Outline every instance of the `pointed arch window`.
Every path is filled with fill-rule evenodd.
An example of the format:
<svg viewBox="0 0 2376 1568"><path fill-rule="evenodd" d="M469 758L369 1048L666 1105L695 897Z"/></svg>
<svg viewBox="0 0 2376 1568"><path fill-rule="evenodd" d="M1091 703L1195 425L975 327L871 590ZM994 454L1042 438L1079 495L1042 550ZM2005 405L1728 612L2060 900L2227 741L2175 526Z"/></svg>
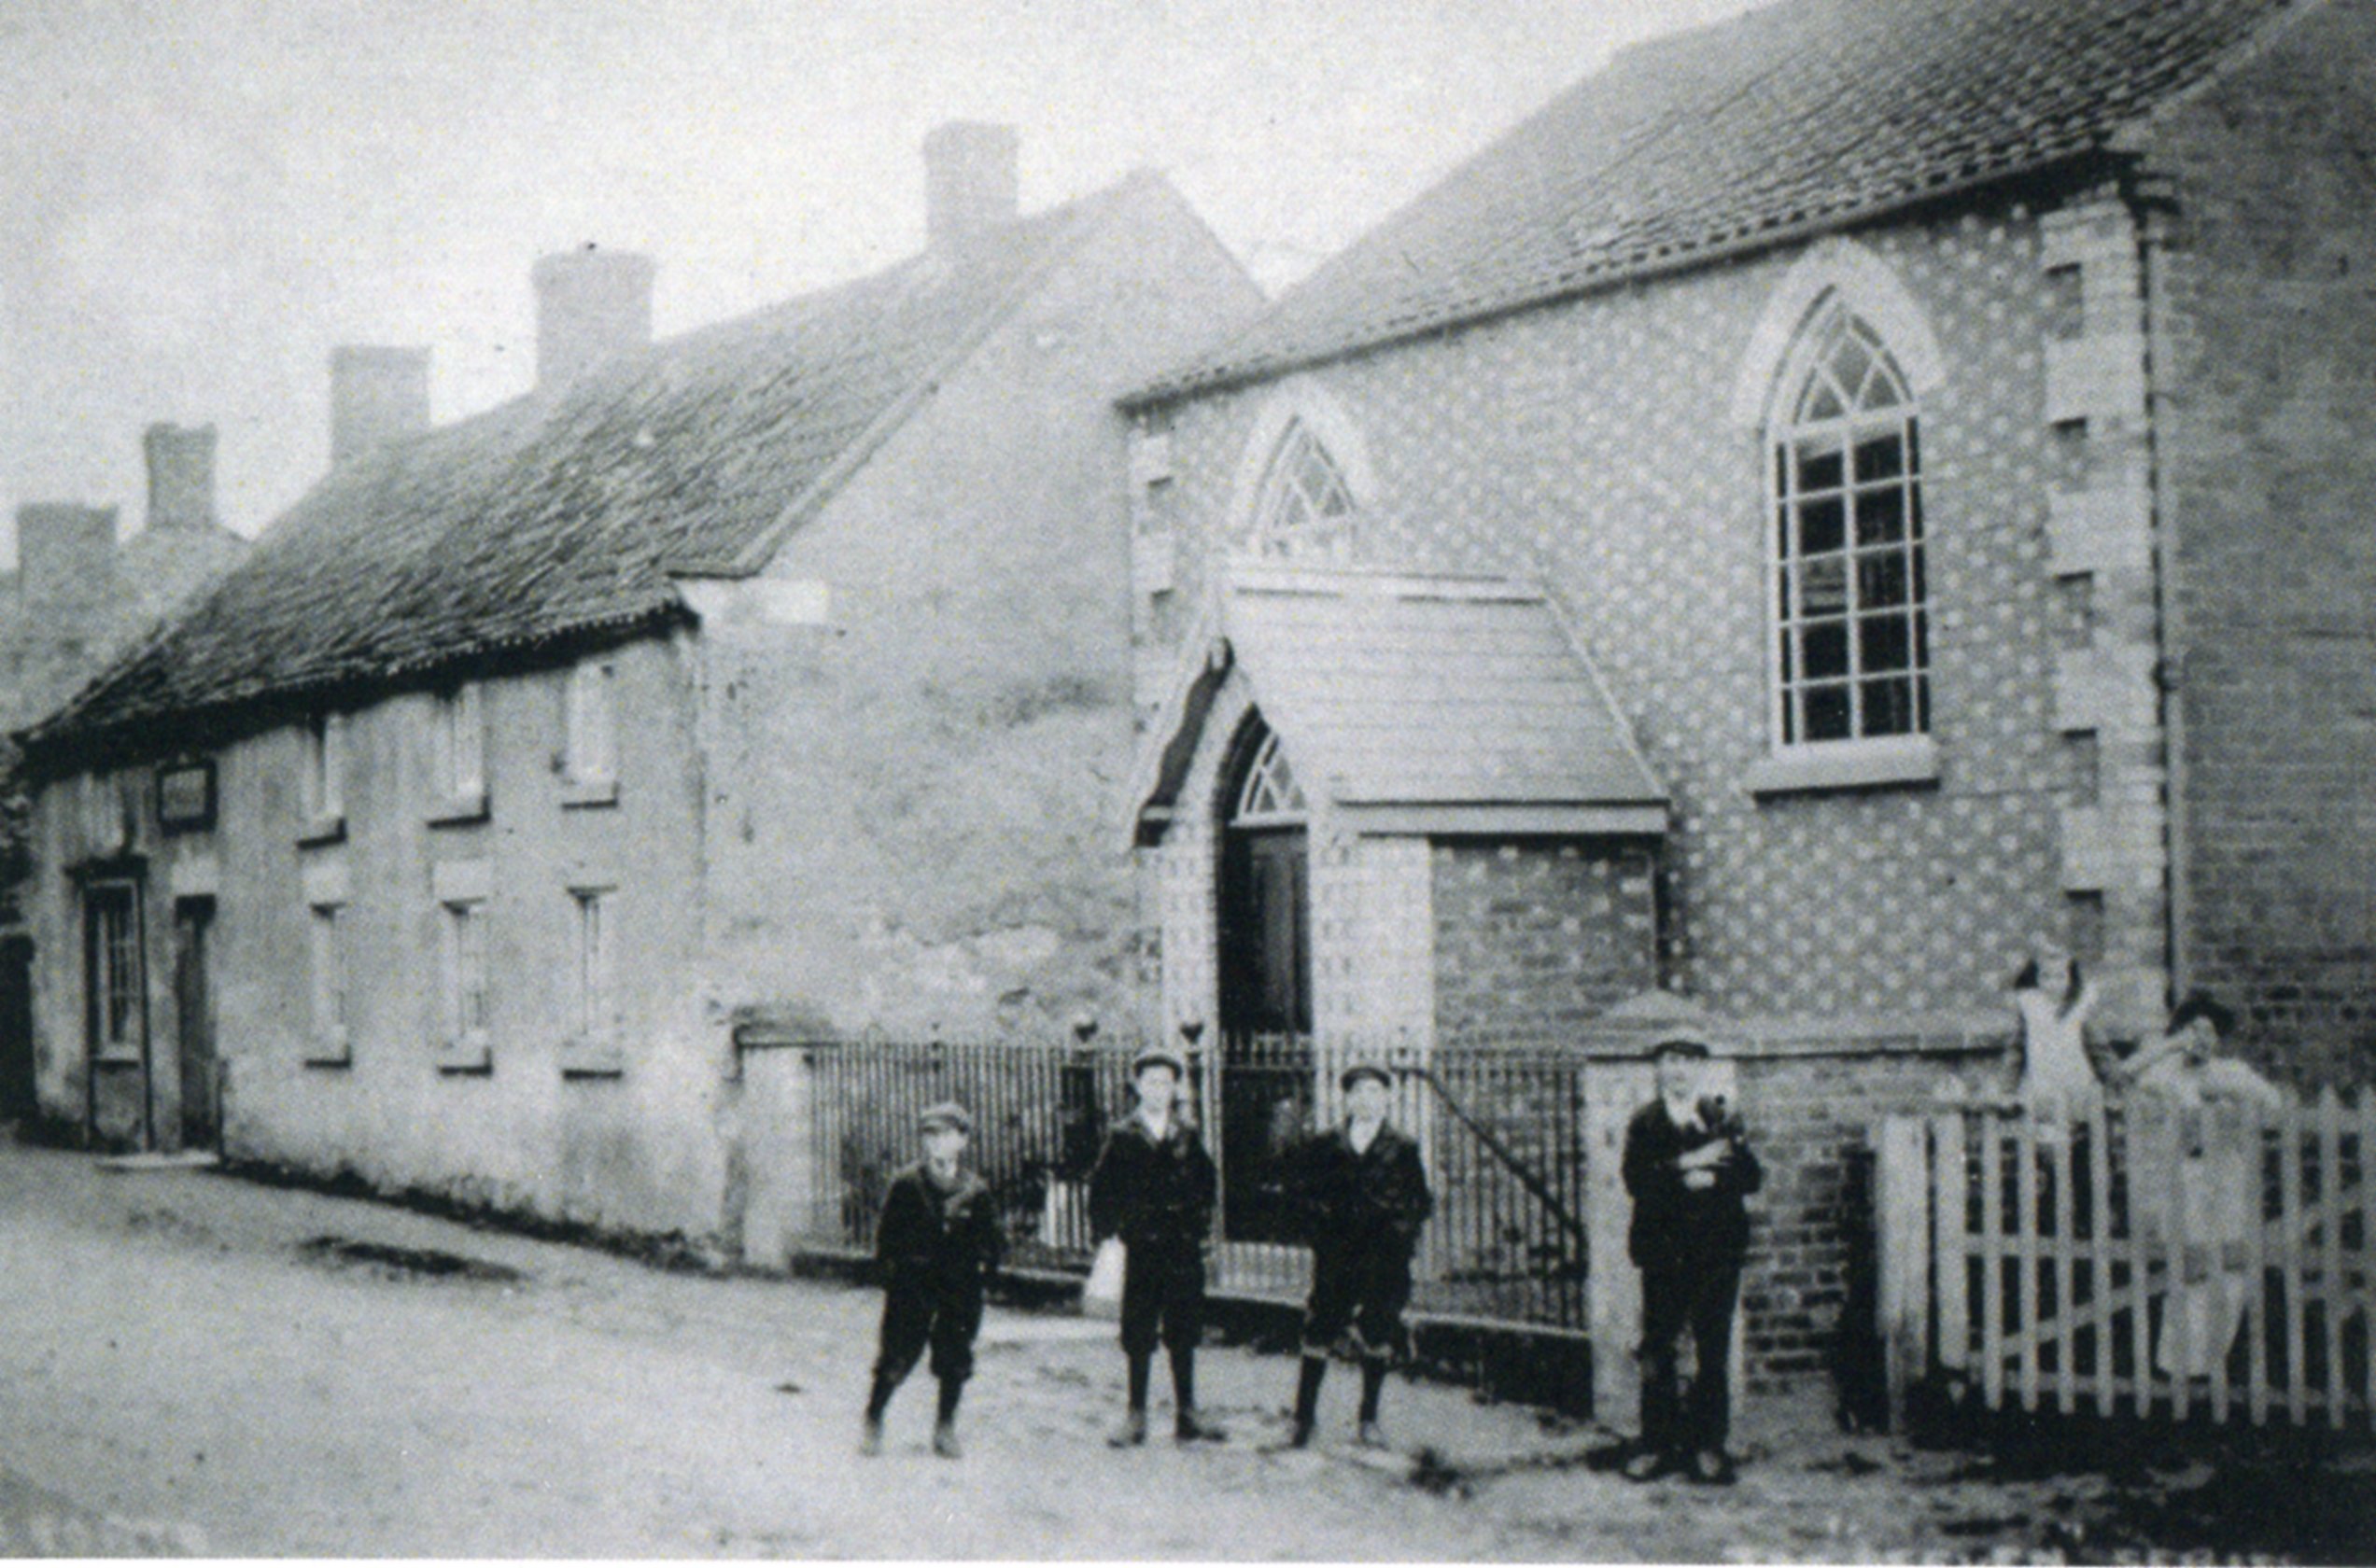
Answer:
<svg viewBox="0 0 2376 1568"><path fill-rule="evenodd" d="M1836 305L1817 318L1794 361L1798 375L1785 382L1774 443L1773 600L1776 630L1772 686L1774 734L1782 748L1927 735L1930 729L1928 592L1924 563L1918 411L1905 376L1869 325Z"/></svg>
<svg viewBox="0 0 2376 1568"><path fill-rule="evenodd" d="M1266 732L1246 772L1232 817L1233 823L1244 825L1300 823L1307 815L1306 800L1287 761L1276 732Z"/></svg>
<svg viewBox="0 0 2376 1568"><path fill-rule="evenodd" d="M1290 422L1282 435L1266 473L1254 511L1251 545L1258 555L1289 558L1340 557L1348 546L1356 506L1343 469L1306 424L1300 417Z"/></svg>

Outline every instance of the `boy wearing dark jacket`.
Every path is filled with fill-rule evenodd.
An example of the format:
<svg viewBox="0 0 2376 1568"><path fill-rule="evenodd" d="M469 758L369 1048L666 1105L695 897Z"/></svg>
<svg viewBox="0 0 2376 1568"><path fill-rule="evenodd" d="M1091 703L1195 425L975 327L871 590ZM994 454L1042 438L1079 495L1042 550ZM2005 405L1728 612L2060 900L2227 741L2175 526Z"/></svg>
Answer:
<svg viewBox="0 0 2376 1568"><path fill-rule="evenodd" d="M964 1383L973 1370L973 1344L981 1321L985 1278L1003 1255L1003 1235L991 1191L979 1177L961 1165L972 1123L963 1105L943 1101L919 1114L926 1157L896 1173L890 1184L879 1224L877 1254L885 1286L884 1309L860 1450L868 1455L880 1453L884 1413L893 1395L928 1348L940 1393L932 1450L946 1459L962 1457L954 1421Z"/></svg>
<svg viewBox="0 0 2376 1568"><path fill-rule="evenodd" d="M1174 1393L1175 1435L1180 1441L1220 1441L1226 1434L1198 1416L1194 1394L1194 1352L1202 1334L1206 1248L1217 1198L1217 1169L1177 1101L1187 1068L1183 1057L1158 1047L1141 1052L1132 1063L1137 1107L1110 1129L1090 1178L1089 1217L1095 1240L1118 1237L1126 1249L1119 1332L1128 1365L1128 1403L1124 1425L1111 1438L1117 1448L1144 1443L1152 1356L1159 1340L1169 1353Z"/></svg>
<svg viewBox="0 0 2376 1568"><path fill-rule="evenodd" d="M1628 1249L1641 1274L1641 1449L1624 1467L1629 1479L1647 1480L1680 1469L1708 1484L1729 1484L1734 1469L1723 1449L1730 1426L1729 1364L1731 1327L1747 1246L1749 1221L1743 1198L1762 1185L1762 1169L1736 1113L1719 1097L1699 1093L1702 1065L1712 1054L1704 1043L1679 1037L1652 1048L1658 1097L1636 1113L1627 1127L1622 1164L1624 1182L1634 1201ZM1694 1340L1696 1370L1687 1405L1679 1387L1678 1341L1686 1331Z"/></svg>
<svg viewBox="0 0 2376 1568"><path fill-rule="evenodd" d="M1405 1348L1402 1312L1411 1294L1411 1262L1420 1230L1433 1208L1417 1144L1385 1118L1392 1082L1385 1070L1371 1063L1356 1063L1340 1074L1348 1110L1343 1123L1306 1141L1294 1155L1289 1181L1314 1262L1313 1284L1306 1309L1290 1447L1308 1446L1331 1347L1345 1338L1360 1361L1363 1380L1357 1432L1363 1446L1385 1446L1377 1416L1388 1362Z"/></svg>

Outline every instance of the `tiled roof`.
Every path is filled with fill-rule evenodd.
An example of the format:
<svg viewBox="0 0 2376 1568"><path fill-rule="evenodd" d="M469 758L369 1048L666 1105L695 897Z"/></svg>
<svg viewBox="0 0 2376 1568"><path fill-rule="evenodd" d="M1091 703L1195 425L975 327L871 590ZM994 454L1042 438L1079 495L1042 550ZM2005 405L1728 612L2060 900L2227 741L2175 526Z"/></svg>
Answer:
<svg viewBox="0 0 2376 1568"><path fill-rule="evenodd" d="M1215 623L1307 794L1355 813L1371 808L1589 808L1662 823L1666 799L1598 681L1540 592L1521 585L1483 580L1369 575L1357 572L1257 574L1247 569L1221 594ZM1211 664L1186 674L1150 752L1140 804L1169 804L1193 740L1174 733L1202 723L1204 705L1186 688L1214 679Z"/></svg>
<svg viewBox="0 0 2376 1568"><path fill-rule="evenodd" d="M657 344L551 398L532 396L357 458L334 470L267 531L243 566L147 645L121 659L30 738L35 744L214 711L266 697L393 679L503 650L650 623L682 612L672 573L745 571L783 530L796 526L1047 269L1084 243L1148 176L1144 176L870 276Z"/></svg>
<svg viewBox="0 0 2376 1568"><path fill-rule="evenodd" d="M1300 284L1231 340L1130 396L1132 404L1266 375L1399 339L1854 221L1926 199L2043 170L2107 147L2125 126L2200 80L2289 0L1781 0L1761 11L1630 49L1567 91Z"/></svg>

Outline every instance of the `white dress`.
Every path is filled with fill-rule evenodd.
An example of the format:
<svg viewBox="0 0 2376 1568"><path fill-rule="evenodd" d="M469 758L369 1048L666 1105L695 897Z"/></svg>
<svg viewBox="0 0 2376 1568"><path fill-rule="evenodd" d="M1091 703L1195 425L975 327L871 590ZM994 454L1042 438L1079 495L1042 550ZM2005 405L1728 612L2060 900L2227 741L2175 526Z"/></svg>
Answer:
<svg viewBox="0 0 2376 1568"><path fill-rule="evenodd" d="M2084 1026L2089 1008L2086 994L2065 1014L2058 999L2037 989L2023 989L2015 994L2022 1029L2023 1062L2020 1097L2047 1109L2092 1107L2101 1098L2101 1087L2084 1044Z"/></svg>

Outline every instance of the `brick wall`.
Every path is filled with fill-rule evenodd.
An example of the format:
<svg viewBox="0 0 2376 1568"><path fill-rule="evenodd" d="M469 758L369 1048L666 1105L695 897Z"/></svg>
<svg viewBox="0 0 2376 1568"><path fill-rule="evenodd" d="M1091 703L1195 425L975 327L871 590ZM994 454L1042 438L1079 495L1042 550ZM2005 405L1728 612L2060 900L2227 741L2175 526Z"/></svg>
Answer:
<svg viewBox="0 0 2376 1568"><path fill-rule="evenodd" d="M1672 980L1719 1014L2003 1012L2003 986L2032 931L2087 929L2135 947L2160 924L2155 896L2072 900L2064 880L2064 810L2075 803L2073 745L2058 726L2058 649L2072 611L2049 559L2048 510L2074 460L2047 416L2047 336L2061 329L2033 203L2007 198L1985 209L1869 231L1855 238L1910 300L1944 371L1921 409L1939 773L1934 784L1825 792L1752 793L1749 773L1766 753L1764 438L1735 411L1763 315L1807 253L1796 249L1534 311L1158 411L1166 476L1137 490L1140 592L1133 622L1144 671L1170 671L1218 554L1235 537L1246 449L1271 401L1315 384L1360 428L1373 473L1356 553L1368 564L1512 574L1543 581L1600 670L1677 808L1664 856ZM2158 865L2120 863L2123 889L2159 874ZM2057 208L2076 192L2039 192L2032 199Z"/></svg>
<svg viewBox="0 0 2376 1568"><path fill-rule="evenodd" d="M2376 1068L2376 7L2362 2L2318 7L2266 54L2160 123L2149 162L2168 200L2153 229L2154 395L2175 659L2171 664L2180 977L2240 1006L2245 1048L2297 1082L2366 1081Z"/></svg>
<svg viewBox="0 0 2376 1568"><path fill-rule="evenodd" d="M1554 1040L1573 1034L1578 1025L1656 983L1652 856L1645 847L1577 841L1486 844L1455 841L1436 845L1432 854L1438 1043L1444 1045L1484 1044L1514 1040Z"/></svg>
<svg viewBox="0 0 2376 1568"><path fill-rule="evenodd" d="M1741 1062L1739 1093L1754 1146L1768 1173L1766 1189L1752 1200L1751 1253L1741 1295L1752 1387L1779 1385L1830 1373L1846 1403L1875 1397L1873 1246L1871 1126L1881 1115L1918 1109L1952 1075L1993 1076L1994 1051L1989 1042L1948 1036L1902 1043L1895 1051L1855 1046L1786 1048Z"/></svg>

